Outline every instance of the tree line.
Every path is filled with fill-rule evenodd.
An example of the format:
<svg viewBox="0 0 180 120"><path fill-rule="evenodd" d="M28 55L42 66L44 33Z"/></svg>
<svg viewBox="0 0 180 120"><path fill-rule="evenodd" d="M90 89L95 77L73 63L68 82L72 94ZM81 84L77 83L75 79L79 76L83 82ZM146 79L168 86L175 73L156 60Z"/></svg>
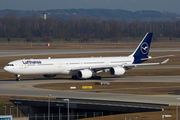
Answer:
<svg viewBox="0 0 180 120"><path fill-rule="evenodd" d="M113 40L120 39L123 37L130 37L135 38L142 37L148 32L153 32L154 34L154 39L161 37L165 37L172 38L180 37L180 21L176 21L173 17L170 21L162 22L154 22L153 19L149 22L142 22L137 19L136 19L132 22L126 22L125 18L124 17L122 21L118 21L112 18L108 20L103 20L99 17L95 18L88 17L82 18L84 17L78 17L72 16L67 19L67 20L60 17L61 18L50 17L45 20L37 15L38 16L35 15L31 17L25 17L19 18L14 15L10 15L0 19L0 37L6 37L6 39L9 35L12 39L12 37L21 38L27 38L31 40L34 38L38 37L42 38L46 37L45 40L52 38L59 38L64 39L68 41L72 38L81 38L82 41L87 39L90 38L99 38L102 40L105 38L112 38Z"/></svg>

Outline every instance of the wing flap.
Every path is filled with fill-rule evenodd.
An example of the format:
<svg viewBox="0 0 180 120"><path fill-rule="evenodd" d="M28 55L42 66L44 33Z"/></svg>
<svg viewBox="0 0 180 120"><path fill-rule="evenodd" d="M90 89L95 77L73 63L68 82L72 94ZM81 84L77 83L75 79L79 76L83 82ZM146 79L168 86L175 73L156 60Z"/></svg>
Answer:
<svg viewBox="0 0 180 120"><path fill-rule="evenodd" d="M90 69L110 69L111 67L122 66L122 65L117 64L115 65L106 65L94 66L90 66L80 67L76 67L71 69L72 71L75 70Z"/></svg>

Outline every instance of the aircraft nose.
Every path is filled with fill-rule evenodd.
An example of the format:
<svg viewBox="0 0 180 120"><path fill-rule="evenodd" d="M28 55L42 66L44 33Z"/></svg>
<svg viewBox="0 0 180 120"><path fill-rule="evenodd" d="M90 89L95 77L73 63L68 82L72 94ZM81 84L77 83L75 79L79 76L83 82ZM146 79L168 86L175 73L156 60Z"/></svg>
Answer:
<svg viewBox="0 0 180 120"><path fill-rule="evenodd" d="M8 69L6 65L4 68L4 71L8 71Z"/></svg>
<svg viewBox="0 0 180 120"><path fill-rule="evenodd" d="M13 66L5 66L4 68L4 72L5 71L9 73L16 74L16 68L15 70Z"/></svg>

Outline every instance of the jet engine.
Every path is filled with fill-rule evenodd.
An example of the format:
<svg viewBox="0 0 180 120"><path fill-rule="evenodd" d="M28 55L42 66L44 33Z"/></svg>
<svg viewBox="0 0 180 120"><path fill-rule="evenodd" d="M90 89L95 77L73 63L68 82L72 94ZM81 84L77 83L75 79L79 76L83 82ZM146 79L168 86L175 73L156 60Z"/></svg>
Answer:
<svg viewBox="0 0 180 120"><path fill-rule="evenodd" d="M46 74L42 76L47 77L49 77L47 78L53 77L57 76L55 75L57 74Z"/></svg>
<svg viewBox="0 0 180 120"><path fill-rule="evenodd" d="M120 75L123 75L125 73L125 69L121 67L117 67L119 66L110 68L109 72L110 72L111 75L118 75L116 76Z"/></svg>
<svg viewBox="0 0 180 120"><path fill-rule="evenodd" d="M83 70L81 70L77 72L77 77L80 79L86 79L92 77L93 74L91 70L87 69Z"/></svg>

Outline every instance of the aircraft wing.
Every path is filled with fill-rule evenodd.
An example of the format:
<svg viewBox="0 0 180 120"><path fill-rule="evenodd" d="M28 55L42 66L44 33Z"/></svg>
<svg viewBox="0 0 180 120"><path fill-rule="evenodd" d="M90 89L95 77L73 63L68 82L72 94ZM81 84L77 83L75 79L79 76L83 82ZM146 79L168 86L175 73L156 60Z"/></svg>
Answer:
<svg viewBox="0 0 180 120"><path fill-rule="evenodd" d="M166 59L166 60L160 63L151 63L137 64L129 64L125 65L127 64L123 64L119 65L121 64L112 65L108 65L94 66L90 66L80 67L76 67L71 69L69 69L73 71L87 69L92 69L93 70L94 69L99 70L106 69L110 69L110 68L119 66L125 68L125 69L129 69L135 67L145 65L156 65L163 64L167 63L169 59Z"/></svg>
<svg viewBox="0 0 180 120"><path fill-rule="evenodd" d="M112 67L121 66L123 66L118 64L116 65L108 65L94 66L89 66L81 67L77 67L70 69L73 71L77 70L90 69L100 69L98 70L105 69L110 69Z"/></svg>

